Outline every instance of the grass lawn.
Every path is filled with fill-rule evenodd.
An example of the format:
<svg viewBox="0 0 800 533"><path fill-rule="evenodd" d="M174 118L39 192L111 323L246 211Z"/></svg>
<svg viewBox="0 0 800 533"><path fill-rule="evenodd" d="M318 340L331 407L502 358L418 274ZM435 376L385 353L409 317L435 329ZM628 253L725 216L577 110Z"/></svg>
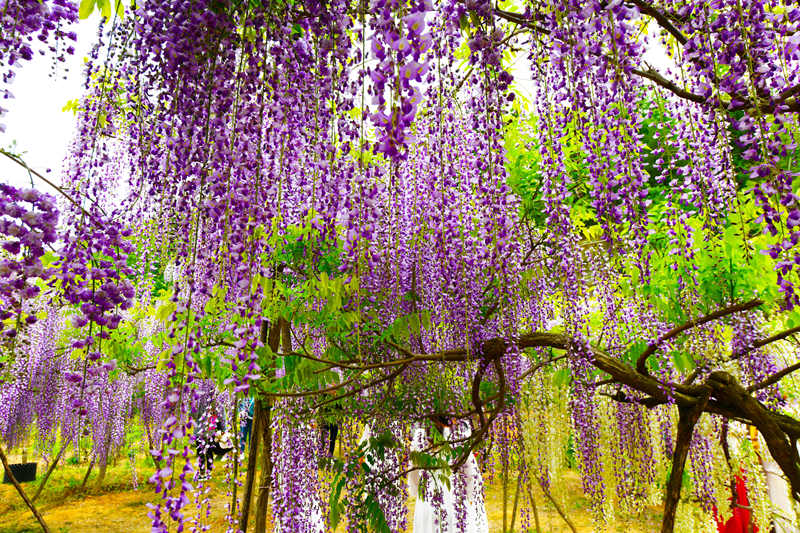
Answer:
<svg viewBox="0 0 800 533"><path fill-rule="evenodd" d="M151 531L146 504L159 500L145 480L150 475L143 463L138 464L139 489L133 490L130 463L121 460L115 465L110 465L102 488L95 487L96 470L91 476L84 491L80 487L88 465L63 464L57 468L37 504L54 533L139 532ZM12 486L4 483L0 488L0 533L40 532L33 518ZM588 503L580 491L580 481L576 473L568 472L559 484L557 498L579 531L584 532L592 531L591 516L587 509ZM223 482L223 473L221 468L216 470L211 485L211 510L208 522L213 533L225 531L225 509L229 501L227 486ZM636 516L623 517L616 523L606 525L605 531L632 533L647 533L658 530L660 509L649 507ZM571 531L538 489L534 491L543 533L558 533ZM503 521L502 485L498 482L487 486L486 496L491 532L501 532ZM509 522L516 484L513 480L509 485L508 518ZM24 485L30 496L35 492L36 482ZM186 514L197 517L197 509L193 503ZM413 500L408 504L409 518L413 517ZM519 515L514 530L521 531ZM524 511L530 513L526 505Z"/></svg>

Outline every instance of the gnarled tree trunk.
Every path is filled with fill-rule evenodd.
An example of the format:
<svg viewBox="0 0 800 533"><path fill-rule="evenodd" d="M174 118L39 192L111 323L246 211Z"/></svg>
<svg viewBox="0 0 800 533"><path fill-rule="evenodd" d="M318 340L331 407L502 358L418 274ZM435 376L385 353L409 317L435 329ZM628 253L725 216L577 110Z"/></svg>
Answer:
<svg viewBox="0 0 800 533"><path fill-rule="evenodd" d="M253 424L251 435L246 477L239 527L241 531L246 532L249 519L249 513L253 494L253 490L256 474L257 459L259 450L261 427L261 419L265 416L260 402L256 402L254 409Z"/></svg>
<svg viewBox="0 0 800 533"><path fill-rule="evenodd" d="M681 487L686 460L691 443L694 428L708 401L708 396L691 408L679 407L679 417L676 441L672 463L672 467L666 490L661 533L673 533L674 525L677 508L680 498Z"/></svg>
<svg viewBox="0 0 800 533"><path fill-rule="evenodd" d="M266 519L268 510L270 486L272 479L272 472L273 468L272 459L272 448L271 413L272 407L269 401L264 405L263 412L263 422L261 426L264 443L262 449L261 471L256 506L256 532L266 532Z"/></svg>
<svg viewBox="0 0 800 533"><path fill-rule="evenodd" d="M266 520L269 502L269 494L273 468L272 459L272 401L268 399L262 403L262 416L259 423L263 439L261 469L256 506L256 532L266 531ZM268 344L273 353L277 352L280 341L283 319L280 319L271 325L268 337ZM268 372L275 371L269 367Z"/></svg>

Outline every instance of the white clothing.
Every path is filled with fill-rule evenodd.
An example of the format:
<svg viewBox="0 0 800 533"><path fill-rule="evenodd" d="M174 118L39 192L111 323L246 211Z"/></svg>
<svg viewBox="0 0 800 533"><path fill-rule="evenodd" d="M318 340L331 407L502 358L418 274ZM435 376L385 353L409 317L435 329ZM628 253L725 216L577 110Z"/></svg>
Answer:
<svg viewBox="0 0 800 533"><path fill-rule="evenodd" d="M471 455L458 471L447 476L447 483L443 483L441 472L425 472L416 470L409 473L409 491L416 498L413 533L488 533L488 523L484 501L482 477L475 456ZM413 436L411 446L412 451L420 451L428 448L429 444L424 427L418 425L413 428ZM469 434L469 425L462 420L452 433L449 427L444 430L444 439L461 438ZM458 523L455 499L464 505L466 516L462 528ZM420 483L424 476L427 481L420 495ZM458 487L464 487L462 494Z"/></svg>
<svg viewBox="0 0 800 533"><path fill-rule="evenodd" d="M488 521L485 504L482 474L474 454L470 453L468 459L453 476L462 479L465 487L463 496L455 492L455 498L463 499L466 507L465 533L489 533ZM450 428L445 428L444 433L445 439L458 439L468 437L471 432L468 422L462 420L457 422L451 434ZM454 515L454 523L458 517Z"/></svg>
<svg viewBox="0 0 800 533"><path fill-rule="evenodd" d="M449 487L440 481L440 472L427 472L420 470L409 471L409 491L416 499L413 526L413 533L452 533L453 505L451 492ZM411 446L411 451L422 451L428 448L430 443L426 435L425 428L421 425L416 425L412 428L413 432ZM410 467L414 467L413 463Z"/></svg>
<svg viewBox="0 0 800 533"><path fill-rule="evenodd" d="M776 533L799 533L800 531L795 524L795 513L789 496L790 492L789 486L782 472L775 461L766 453L762 455L762 467L766 476L767 486L767 490L772 506L772 515Z"/></svg>

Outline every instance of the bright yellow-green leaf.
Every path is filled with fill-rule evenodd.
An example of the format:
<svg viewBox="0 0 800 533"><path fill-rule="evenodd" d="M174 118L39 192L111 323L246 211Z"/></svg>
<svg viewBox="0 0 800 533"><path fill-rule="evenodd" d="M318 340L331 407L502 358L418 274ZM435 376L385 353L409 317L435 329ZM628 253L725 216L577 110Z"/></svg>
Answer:
<svg viewBox="0 0 800 533"><path fill-rule="evenodd" d="M46 268L50 268L55 262L59 260L59 256L48 249L41 258L42 265Z"/></svg>
<svg viewBox="0 0 800 533"><path fill-rule="evenodd" d="M254 294L258 291L257 290L260 285L260 280L261 276L257 274L256 274L251 277L250 284L250 294Z"/></svg>
<svg viewBox="0 0 800 533"><path fill-rule="evenodd" d="M273 290L273 281L271 278L263 277L261 279L261 285L263 294L263 298L268 301L271 298Z"/></svg>
<svg viewBox="0 0 800 533"><path fill-rule="evenodd" d="M117 0L95 0L98 7L100 11L102 16L107 19L111 17L111 2Z"/></svg>
<svg viewBox="0 0 800 533"><path fill-rule="evenodd" d="M94 10L95 6L95 0L81 0L79 8L79 17L82 19L86 19L91 15Z"/></svg>
<svg viewBox="0 0 800 533"><path fill-rule="evenodd" d="M169 354L169 350L164 350L158 354L157 358L158 362L156 366L156 370L160 372L166 370L168 366L166 366L170 359Z"/></svg>
<svg viewBox="0 0 800 533"><path fill-rule="evenodd" d="M177 308L177 304L171 301L167 301L162 305L157 308L156 312L156 316L161 322L166 322L172 314Z"/></svg>
<svg viewBox="0 0 800 533"><path fill-rule="evenodd" d="M206 314L213 315L215 314L218 308L218 303L217 299L212 297L206 303L204 307Z"/></svg>
<svg viewBox="0 0 800 533"><path fill-rule="evenodd" d="M62 112L70 112L77 113L78 109L79 103L77 99L71 99L73 100L68 100L62 108Z"/></svg>

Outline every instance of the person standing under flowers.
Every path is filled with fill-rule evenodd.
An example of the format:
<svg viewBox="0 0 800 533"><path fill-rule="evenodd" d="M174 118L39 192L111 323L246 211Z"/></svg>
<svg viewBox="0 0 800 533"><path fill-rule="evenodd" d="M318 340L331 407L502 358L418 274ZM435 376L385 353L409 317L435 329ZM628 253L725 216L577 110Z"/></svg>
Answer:
<svg viewBox="0 0 800 533"><path fill-rule="evenodd" d="M213 468L213 460L215 455L222 456L233 448L230 437L225 433L223 419L219 414L216 404L212 400L207 403L200 403L197 408L197 420L194 433L194 442L198 457L198 480L204 480L209 479Z"/></svg>
<svg viewBox="0 0 800 533"><path fill-rule="evenodd" d="M466 533L488 533L489 529L486 509L482 474L474 453L470 452L468 459L453 475L454 519L454 531L462 531ZM443 432L445 440L458 440L468 438L472 431L468 420L460 420L446 427Z"/></svg>
<svg viewBox="0 0 800 533"><path fill-rule="evenodd" d="M453 502L451 489L452 485L452 477L445 482L446 476L440 471L411 470L408 476L409 491L416 499L413 526L413 533L453 533ZM430 447L432 440L421 423L412 428L411 452L431 453ZM444 417L437 417L433 422L442 434L450 421Z"/></svg>
<svg viewBox="0 0 800 533"><path fill-rule="evenodd" d="M239 413L241 424L240 440L239 443L241 452L244 452L245 448L248 443L252 429L254 412L254 399L251 397L247 397L240 402L239 409Z"/></svg>
<svg viewBox="0 0 800 533"><path fill-rule="evenodd" d="M449 475L447 482L432 472L413 471L409 475L409 491L416 496L413 533L488 533L489 529L484 497L483 480L475 455L470 452L468 459L459 469ZM463 420L453 423L447 417L439 416L434 419L434 424L440 432L445 440L465 439L472 432L468 422ZM425 451L429 446L423 426L416 426L412 442L412 451ZM420 492L420 482L425 482L426 486Z"/></svg>

